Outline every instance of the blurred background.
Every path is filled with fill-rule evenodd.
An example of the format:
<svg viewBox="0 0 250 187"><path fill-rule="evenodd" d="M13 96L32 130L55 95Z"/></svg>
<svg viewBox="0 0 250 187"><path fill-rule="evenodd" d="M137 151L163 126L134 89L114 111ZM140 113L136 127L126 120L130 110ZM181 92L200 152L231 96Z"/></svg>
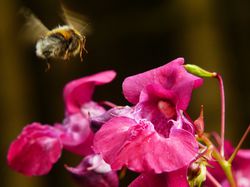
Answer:
<svg viewBox="0 0 250 187"><path fill-rule="evenodd" d="M95 100L107 100L122 105L128 104L122 96L121 84L124 78L162 65L178 57L184 57L187 63L195 64L212 71L220 72L224 79L226 98L226 138L231 140L235 146L250 122L250 25L250 1L216 0L189 1L183 0L109 0L105 1L89 0L66 0L62 1L68 8L85 16L92 33L86 34L87 40L86 46L88 53L84 58L84 63L78 57L70 62L53 62L49 71L45 73L46 63L42 60L37 58L35 54L35 44L22 41L20 31L25 23L22 15L18 14L21 7L28 7L50 30L62 23L59 0L45 0L41 1L29 0L0 0L0 101L1 118L0 133L1 155L0 166L1 186L33 187L76 186L63 166L66 163L73 166L80 160L65 151L59 161L48 175L40 177L25 177L9 169L6 163L6 156L9 144L20 132L25 125L35 121L50 124L61 122L64 116L64 106L62 96L62 90L65 84L74 79L108 69L114 69L118 74L116 79L110 84L98 88L94 96ZM206 79L203 87L194 92L189 110L190 114L194 120L199 115L200 105L204 105L206 131L220 131L220 98L217 80ZM250 148L249 137L244 143L243 148ZM130 181L123 181L122 186L126 186Z"/></svg>

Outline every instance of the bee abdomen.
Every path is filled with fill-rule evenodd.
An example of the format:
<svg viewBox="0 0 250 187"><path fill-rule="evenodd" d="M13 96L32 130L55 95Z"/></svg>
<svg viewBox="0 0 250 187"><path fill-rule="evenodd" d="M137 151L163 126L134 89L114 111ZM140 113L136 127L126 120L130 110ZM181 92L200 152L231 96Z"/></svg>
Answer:
<svg viewBox="0 0 250 187"><path fill-rule="evenodd" d="M36 45L36 52L37 56L38 56L45 59L52 58L62 58L67 48L67 43L65 42L65 38L59 33L53 33L53 34L46 36L38 40L37 44Z"/></svg>

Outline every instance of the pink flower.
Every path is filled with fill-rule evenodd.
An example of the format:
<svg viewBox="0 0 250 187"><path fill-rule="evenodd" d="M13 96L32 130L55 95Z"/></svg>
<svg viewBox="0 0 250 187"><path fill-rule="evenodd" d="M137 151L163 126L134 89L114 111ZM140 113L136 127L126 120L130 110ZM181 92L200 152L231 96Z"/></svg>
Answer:
<svg viewBox="0 0 250 187"><path fill-rule="evenodd" d="M80 186L85 187L118 187L118 182L119 184L118 177L116 173L117 172L112 171L109 165L106 163L104 161L100 156L101 155L90 155L84 158L80 164L76 167L75 168L66 166L67 169L72 175L76 180L76 181Z"/></svg>
<svg viewBox="0 0 250 187"><path fill-rule="evenodd" d="M95 86L105 84L112 81L116 74L114 71L105 71L93 75L74 80L70 82L65 86L64 91L64 97L66 108L66 117L62 125L57 123L56 128L61 130L61 135L60 137L64 146L64 148L74 153L79 154L83 156L94 153L93 152L91 147L93 143L93 137L94 135L90 128L90 117L94 117L103 114L106 110L101 106L92 100L92 96L95 88Z"/></svg>
<svg viewBox="0 0 250 187"><path fill-rule="evenodd" d="M151 173L144 173L137 177L129 186L130 187L173 187L188 187L187 174L187 170L186 168L182 168L178 170L172 172L159 174Z"/></svg>
<svg viewBox="0 0 250 187"><path fill-rule="evenodd" d="M186 72L182 65L184 59L176 59L168 64L150 71L126 78L123 84L123 91L126 98L135 105L130 112L115 116L102 125L101 129L96 134L94 140L94 147L96 152L101 154L104 160L111 165L111 168L115 170L121 169L122 166L126 166L130 169L137 172L152 172L157 173L170 172L186 166L193 160L197 154L198 149L198 145L193 133L193 129L191 124L183 115L182 110L186 109L191 97L192 90L201 85L203 80Z"/></svg>
<svg viewBox="0 0 250 187"><path fill-rule="evenodd" d="M250 185L250 150L239 150L235 158L232 163L232 168L235 179L238 187L249 187ZM230 186L223 171L216 161L212 161L208 163L213 166L211 167L207 167L209 171L218 181L224 187L228 187ZM225 144L225 157L228 159L231 154L233 153L234 149L230 142L226 141ZM214 186L209 182L211 181L206 181L206 186Z"/></svg>
<svg viewBox="0 0 250 187"><path fill-rule="evenodd" d="M55 126L41 125L38 123L34 123L24 128L22 132L15 141L11 144L8 155L8 164L14 169L26 175L42 175L48 173L53 165L59 158L61 154L62 148L66 149L74 153L84 156L93 153L92 147L94 135L90 128L90 117L94 117L104 113L105 109L92 100L92 96L95 86L110 82L115 76L115 71L106 71L76 80L75 80L66 85L64 91L64 97L66 105L66 117L62 124L56 124Z"/></svg>
<svg viewBox="0 0 250 187"><path fill-rule="evenodd" d="M17 139L12 142L9 149L7 158L9 166L13 169L24 174L29 176L34 175L42 175L46 174L51 170L52 166L60 157L62 149L62 144L59 138L58 139L59 133L52 127L47 125L43 125L35 122L25 127L21 133L17 138Z"/></svg>

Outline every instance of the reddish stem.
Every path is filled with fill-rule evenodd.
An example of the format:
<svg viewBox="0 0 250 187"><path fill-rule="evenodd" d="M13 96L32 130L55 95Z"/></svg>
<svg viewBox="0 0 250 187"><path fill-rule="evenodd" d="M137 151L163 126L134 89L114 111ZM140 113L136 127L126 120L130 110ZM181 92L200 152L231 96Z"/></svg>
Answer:
<svg viewBox="0 0 250 187"><path fill-rule="evenodd" d="M216 78L218 79L220 88L221 104L221 143L220 152L222 157L224 158L224 147L225 131L225 97L224 86L222 76L219 74L217 74Z"/></svg>

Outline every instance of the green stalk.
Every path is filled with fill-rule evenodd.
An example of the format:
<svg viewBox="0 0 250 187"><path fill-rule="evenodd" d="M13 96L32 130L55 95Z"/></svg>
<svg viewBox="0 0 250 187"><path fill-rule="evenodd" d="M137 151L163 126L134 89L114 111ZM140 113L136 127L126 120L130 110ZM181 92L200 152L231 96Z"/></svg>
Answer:
<svg viewBox="0 0 250 187"><path fill-rule="evenodd" d="M237 154L240 148L247 136L250 131L250 124L247 129L241 139L234 151L228 160L229 163L233 163L232 162Z"/></svg>
<svg viewBox="0 0 250 187"><path fill-rule="evenodd" d="M203 135L200 137L203 142L209 147L211 148L211 146L213 151L212 153L214 158L216 159L223 170L228 180L228 183L229 181L231 187L236 187L236 182L233 176L232 170L231 163L224 159L226 158L222 157L218 150L216 148L210 140L204 135Z"/></svg>

